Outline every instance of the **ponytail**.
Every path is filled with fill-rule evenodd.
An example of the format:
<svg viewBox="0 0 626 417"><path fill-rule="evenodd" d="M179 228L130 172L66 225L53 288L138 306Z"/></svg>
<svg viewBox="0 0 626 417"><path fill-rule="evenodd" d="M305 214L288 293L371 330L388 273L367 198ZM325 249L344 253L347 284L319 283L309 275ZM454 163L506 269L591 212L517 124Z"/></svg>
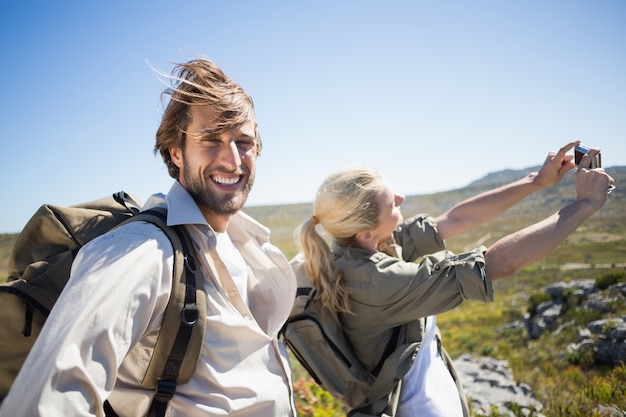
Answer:
<svg viewBox="0 0 626 417"><path fill-rule="evenodd" d="M315 230L318 222L329 237L339 246L347 247L355 243L356 234L360 231L375 228L378 224L379 208L377 198L384 188L384 180L375 170L364 167L356 167L337 172L329 176L319 188L314 205L314 215L296 229L295 238L303 254L305 271L313 283L314 287L324 306L334 312L351 313L347 291L344 286L341 271L336 267L333 255L326 240Z"/></svg>
<svg viewBox="0 0 626 417"><path fill-rule="evenodd" d="M304 256L305 261L304 265L307 275L312 281L317 297L321 298L322 304L329 310L334 313L351 313L348 301L348 295L343 286L341 272L335 267L332 253L327 243L324 239L315 229L316 224L312 218L302 223L296 230L296 239Z"/></svg>

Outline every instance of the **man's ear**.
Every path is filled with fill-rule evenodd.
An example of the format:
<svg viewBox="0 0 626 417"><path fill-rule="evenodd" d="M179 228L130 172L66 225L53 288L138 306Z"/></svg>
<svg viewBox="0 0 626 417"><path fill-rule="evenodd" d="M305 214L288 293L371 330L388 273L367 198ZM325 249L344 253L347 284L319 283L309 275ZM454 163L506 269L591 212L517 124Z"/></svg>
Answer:
<svg viewBox="0 0 626 417"><path fill-rule="evenodd" d="M183 162L182 149L179 147L173 147L168 149L172 161L179 169L182 168Z"/></svg>

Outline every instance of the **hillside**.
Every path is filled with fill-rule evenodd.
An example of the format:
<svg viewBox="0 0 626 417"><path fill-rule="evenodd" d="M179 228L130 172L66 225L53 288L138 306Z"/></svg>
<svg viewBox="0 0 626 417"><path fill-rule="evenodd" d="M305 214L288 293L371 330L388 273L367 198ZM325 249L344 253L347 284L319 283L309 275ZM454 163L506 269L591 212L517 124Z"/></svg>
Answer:
<svg viewBox="0 0 626 417"><path fill-rule="evenodd" d="M626 262L626 166L606 169L616 180L617 187L602 210L598 212L547 257L507 279L494 282L495 302L488 304L468 302L456 309L438 317L445 347L454 359L467 354L492 357L509 363L516 381L531 386L544 407L541 414L531 416L580 417L623 414L602 414L595 412L606 403L626 409L625 396L626 365L616 367L596 366L587 362L571 363L571 356L563 355L569 345L577 341L577 327L597 318L584 311L575 316L571 310L562 325L570 324L563 331L545 335L537 340L528 340L520 327L507 327L509 323L519 321L546 285L580 279L600 279L608 273L624 273ZM455 252L483 244L488 246L503 235L519 229L554 212L575 197L571 172L559 185L526 198L501 216L476 229L448 241L447 246ZM463 188L424 195L408 196L402 208L405 217L421 212L439 214L461 200L522 177L538 167L522 170L508 170L489 174ZM274 206L250 207L245 211L271 228L271 240L291 258L297 250L292 238L295 227L311 215L312 203ZM294 362L293 369L297 401L301 417L312 416L344 417L339 404L323 394L298 364ZM0 233L0 280L5 279L9 253L17 235ZM626 316L626 306L623 299L615 301L603 318ZM496 417L506 415L494 413L489 415Z"/></svg>
<svg viewBox="0 0 626 417"><path fill-rule="evenodd" d="M529 306L546 285L578 279L600 279L607 274L624 272L626 261L626 166L606 169L615 178L617 187L602 210L593 216L546 258L506 279L494 282L495 302L488 304L468 302L454 310L439 316L438 321L446 348L453 358L460 358L468 354L495 358L509 364L514 378L521 386L531 387L543 407L541 411L529 414L527 409L518 408L516 414L508 414L503 410L493 409L485 415L474 409L471 416L531 416L564 417L617 416L626 408L626 365L610 368L587 363L571 364L571 356L564 355L570 344L578 342L577 333L595 316L593 312L571 313L566 320L557 324L566 330L545 335L539 340L529 341L522 328L514 327L508 330L510 323L521 320ZM461 251L482 244L488 246L501 237L550 215L575 198L572 172L561 183L551 188L527 197L501 216L474 230L448 240L447 245L452 251ZM463 188L425 195L408 196L403 206L404 217L421 212L439 214L458 202L486 190L511 182L538 168L510 170L489 174ZM290 235L295 226L311 215L312 203L274 208L254 207L246 210L272 228L272 239L290 257L296 253L296 248ZM300 416L345 417L340 405L321 390L294 361L294 378ZM601 317L617 317L626 315L626 306L623 300L613 304L613 309Z"/></svg>
<svg viewBox="0 0 626 417"><path fill-rule="evenodd" d="M446 242L451 250L459 251L477 242L492 243L498 238L504 235L547 216L575 198L572 171L563 181L555 186L529 196L498 218L479 228L450 240ZM405 218L416 213L440 214L458 202L482 192L516 180L540 167L533 167L523 170L507 170L491 173L465 187L431 194L408 196L402 208ZM597 213L577 232L570 238L597 241L612 241L625 235L624 219L626 215L626 167L607 168L607 172L615 178L617 187L602 210ZM272 229L272 240L290 257L297 252L292 235L296 226L312 215L312 203L278 206L249 207L246 211Z"/></svg>
<svg viewBox="0 0 626 417"><path fill-rule="evenodd" d="M571 171L562 182L551 188L531 195L501 216L485 225L447 242L450 249L459 251L478 242L488 244L507 233L538 220L557 210L575 197ZM489 174L473 182L462 188L430 194L408 196L402 208L405 217L418 213L440 214L456 203L481 192L502 185L520 178L539 167L533 167L523 170L505 170ZM607 168L607 172L615 178L617 186L604 208L590 219L571 239L607 242L623 239L625 233L624 220L626 213L626 167ZM290 258L298 251L292 237L296 226L312 215L312 202L288 205L247 207L245 211L271 229L271 240ZM6 264L16 234L0 234L0 278L6 274Z"/></svg>

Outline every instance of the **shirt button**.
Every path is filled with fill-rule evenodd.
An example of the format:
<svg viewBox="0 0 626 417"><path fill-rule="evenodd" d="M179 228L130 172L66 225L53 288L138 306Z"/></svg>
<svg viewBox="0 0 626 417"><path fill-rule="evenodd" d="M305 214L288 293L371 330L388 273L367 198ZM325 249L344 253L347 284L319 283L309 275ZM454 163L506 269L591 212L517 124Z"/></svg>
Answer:
<svg viewBox="0 0 626 417"><path fill-rule="evenodd" d="M237 293L233 290L229 290L227 294L230 296L228 297L234 297L236 294Z"/></svg>

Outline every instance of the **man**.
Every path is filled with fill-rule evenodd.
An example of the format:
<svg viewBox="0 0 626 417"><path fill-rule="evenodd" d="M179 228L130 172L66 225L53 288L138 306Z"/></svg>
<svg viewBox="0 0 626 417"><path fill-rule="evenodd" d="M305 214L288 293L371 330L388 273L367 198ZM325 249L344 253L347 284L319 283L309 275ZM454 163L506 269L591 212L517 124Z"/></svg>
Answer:
<svg viewBox="0 0 626 417"><path fill-rule="evenodd" d="M203 271L207 306L204 344L192 381L178 387L168 406L168 415L192 417L224 415L237 416L295 416L287 352L277 339L278 331L289 314L296 287L295 277L284 255L268 242L268 230L241 212L255 177L255 165L261 146L252 100L210 60L194 60L175 67L172 76L175 85L164 92L171 97L156 136L155 152L160 152L171 176L176 180L167 195L155 194L146 202L146 207L166 206L168 225L184 225L193 240L199 266ZM75 261L70 279L0 410L0 416L67 416L102 415L105 399L119 416L145 416L154 392L141 387L140 383L150 358L171 291L173 256L170 240L156 226L142 222L133 222L95 239L82 248Z"/></svg>

